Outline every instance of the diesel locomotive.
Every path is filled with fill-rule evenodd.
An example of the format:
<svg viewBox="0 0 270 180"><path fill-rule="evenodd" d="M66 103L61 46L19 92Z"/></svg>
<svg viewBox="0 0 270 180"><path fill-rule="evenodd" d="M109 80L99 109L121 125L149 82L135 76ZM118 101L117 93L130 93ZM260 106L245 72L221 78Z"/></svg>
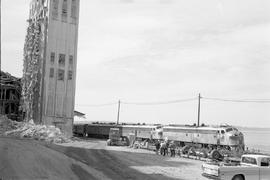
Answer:
<svg viewBox="0 0 270 180"><path fill-rule="evenodd" d="M244 149L244 135L237 128L230 126L225 126L207 127L209 126L204 127L180 126L164 126L163 129L163 139L167 138L168 140L177 142L182 146L186 145L187 144L195 144L203 146L201 147L218 146L223 147L229 149L235 148L239 148Z"/></svg>

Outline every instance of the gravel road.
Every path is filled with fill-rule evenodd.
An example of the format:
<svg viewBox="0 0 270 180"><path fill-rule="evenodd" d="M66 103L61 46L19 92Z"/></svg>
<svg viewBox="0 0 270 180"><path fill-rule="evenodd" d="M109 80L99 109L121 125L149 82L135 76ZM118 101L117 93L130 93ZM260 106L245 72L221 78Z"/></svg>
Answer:
<svg viewBox="0 0 270 180"><path fill-rule="evenodd" d="M193 180L206 180L201 175L201 166L202 162L178 157L174 158L160 156L150 151L139 149L134 149L126 147L107 147L105 141L93 139L75 141L75 142L58 145L31 140L8 138L0 138L0 179L7 180L11 179L16 180L48 179L57 180L68 179L93 180L97 179L106 180L160 180L168 179Z"/></svg>

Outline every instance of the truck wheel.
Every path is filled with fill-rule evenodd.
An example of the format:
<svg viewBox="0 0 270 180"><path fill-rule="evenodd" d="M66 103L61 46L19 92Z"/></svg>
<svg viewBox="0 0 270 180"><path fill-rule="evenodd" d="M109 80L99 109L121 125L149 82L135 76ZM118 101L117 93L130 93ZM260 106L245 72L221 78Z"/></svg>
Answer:
<svg viewBox="0 0 270 180"><path fill-rule="evenodd" d="M107 141L107 146L111 146L112 144L111 140L109 138Z"/></svg>
<svg viewBox="0 0 270 180"><path fill-rule="evenodd" d="M244 180L243 176L239 175L235 175L237 176L234 176L232 180Z"/></svg>

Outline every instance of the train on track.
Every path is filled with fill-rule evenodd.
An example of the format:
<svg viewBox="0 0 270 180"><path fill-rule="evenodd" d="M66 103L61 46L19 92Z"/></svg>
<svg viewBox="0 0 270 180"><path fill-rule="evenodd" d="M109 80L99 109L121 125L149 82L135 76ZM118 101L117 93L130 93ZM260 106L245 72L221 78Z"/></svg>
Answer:
<svg viewBox="0 0 270 180"><path fill-rule="evenodd" d="M131 134L134 134L136 138L143 140L153 140L151 141L163 140L174 141L178 146L182 147L186 145L190 145L194 144L199 145L202 147L217 146L223 147L228 149L235 148L239 148L244 149L244 135L236 128L232 126L227 125L219 126L199 126L201 127L186 125L168 125L164 126L158 125L127 125L105 124L100 124L74 124L73 132L76 135L94 137L108 138L110 130L110 128L119 128L121 137L127 137Z"/></svg>

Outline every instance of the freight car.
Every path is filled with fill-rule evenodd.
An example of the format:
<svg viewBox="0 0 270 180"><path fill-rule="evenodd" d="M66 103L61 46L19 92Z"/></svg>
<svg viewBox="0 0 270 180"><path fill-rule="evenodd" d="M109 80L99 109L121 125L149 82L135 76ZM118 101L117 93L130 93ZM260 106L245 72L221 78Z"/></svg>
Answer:
<svg viewBox="0 0 270 180"><path fill-rule="evenodd" d="M163 129L163 138L168 140L177 142L182 146L189 144L195 144L200 145L203 147L214 146L218 146L223 147L227 149L238 148L244 149L244 137L242 133L236 128L231 126L206 127L186 126L164 126Z"/></svg>
<svg viewBox="0 0 270 180"><path fill-rule="evenodd" d="M113 124L87 124L85 130L86 135L91 137L102 138L106 138L106 140L109 136L110 128L116 128L117 126Z"/></svg>
<svg viewBox="0 0 270 180"><path fill-rule="evenodd" d="M107 138L109 137L109 133L111 128L119 128L121 138L122 137L127 137L131 134L133 134L138 138L143 139L141 140L150 139L161 139L162 137L162 131L161 126L153 125L120 125L104 123L98 124L77 124L79 123L75 124L74 123L73 130L74 135L83 136L95 137L102 138Z"/></svg>
<svg viewBox="0 0 270 180"><path fill-rule="evenodd" d="M109 136L109 134L110 128L114 128L118 126L114 124L104 124L106 123L98 124L93 124L91 123L87 124L83 124L77 123L73 125L73 134L77 136L83 136L101 138L108 138Z"/></svg>
<svg viewBox="0 0 270 180"><path fill-rule="evenodd" d="M87 124L86 124L77 123L73 125L73 134L76 136L86 136L86 128Z"/></svg>

